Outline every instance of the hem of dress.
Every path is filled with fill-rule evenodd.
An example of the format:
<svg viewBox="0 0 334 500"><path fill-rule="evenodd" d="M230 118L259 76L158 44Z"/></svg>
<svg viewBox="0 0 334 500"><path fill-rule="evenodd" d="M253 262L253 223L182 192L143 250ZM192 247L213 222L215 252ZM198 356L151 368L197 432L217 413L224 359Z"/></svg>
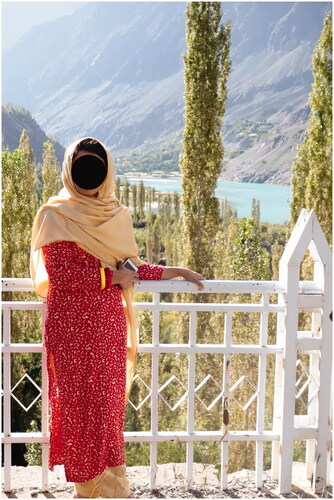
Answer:
<svg viewBox="0 0 334 500"><path fill-rule="evenodd" d="M67 475L65 469L65 474L66 480L67 482L80 483L88 481L94 479L97 475L102 474L105 470L106 468L111 467L116 467L124 465L126 465L126 461L122 461L122 463L112 463L114 462L107 464L101 471L99 468L99 471L95 473L91 473L94 475L89 474L89 477L86 478L86 476L81 476L80 480L75 479L73 475ZM48 466L50 471L54 471L54 466L59 465L65 465L62 463L52 463L54 464ZM84 479L81 478L84 477Z"/></svg>

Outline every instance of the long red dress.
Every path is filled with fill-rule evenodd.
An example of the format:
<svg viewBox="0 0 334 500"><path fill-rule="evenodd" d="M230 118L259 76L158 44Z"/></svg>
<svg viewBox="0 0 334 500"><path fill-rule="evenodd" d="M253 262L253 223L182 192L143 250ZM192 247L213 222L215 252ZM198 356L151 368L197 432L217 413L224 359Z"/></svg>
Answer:
<svg viewBox="0 0 334 500"><path fill-rule="evenodd" d="M107 274L107 285L104 291L100 289L100 261L80 248L76 243L67 241L57 241L42 247L49 279L48 306L45 327L45 342L48 358L50 417L50 451L49 466L52 471L54 465L64 464L67 481L82 482L87 481L104 471L106 467L112 467L124 464L124 438L123 434L125 407L126 362L126 325L120 287L111 284L112 271ZM157 280L161 278L163 267L146 264L139 268L139 275L142 280Z"/></svg>

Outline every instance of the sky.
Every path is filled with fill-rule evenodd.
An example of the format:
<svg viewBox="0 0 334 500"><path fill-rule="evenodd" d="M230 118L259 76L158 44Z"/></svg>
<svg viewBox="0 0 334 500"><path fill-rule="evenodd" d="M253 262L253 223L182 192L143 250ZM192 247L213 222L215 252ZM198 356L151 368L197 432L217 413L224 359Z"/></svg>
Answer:
<svg viewBox="0 0 334 500"><path fill-rule="evenodd" d="M20 38L34 26L48 22L72 13L83 5L85 2L73 1L33 1L10 1L1 1L2 11L2 49L5 51L18 41Z"/></svg>

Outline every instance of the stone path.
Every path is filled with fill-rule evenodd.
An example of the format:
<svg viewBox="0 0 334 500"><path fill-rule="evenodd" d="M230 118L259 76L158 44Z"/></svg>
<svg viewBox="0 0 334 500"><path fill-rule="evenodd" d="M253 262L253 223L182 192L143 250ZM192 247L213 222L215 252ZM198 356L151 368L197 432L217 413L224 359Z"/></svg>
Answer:
<svg viewBox="0 0 334 500"><path fill-rule="evenodd" d="M157 479L157 489L152 491L149 487L149 467L131 467L127 468L127 474L132 485L132 491L135 497L142 498L262 498L332 498L331 488L326 488L321 495L313 495L310 482L305 479L304 464L296 462L293 468L293 487L291 495L280 496L277 491L277 484L270 479L270 471L264 472L264 486L259 490L255 487L254 476L254 471L243 470L229 475L228 490L220 491L220 484L216 470L213 465L194 464L194 483L191 490L186 490L185 469L185 464L169 464L159 465ZM66 483L63 466L56 466L54 472L50 472L50 488L48 492L42 492L39 486L41 479L41 467L36 466L30 467L22 467L12 466L12 493L2 493L3 498L71 498L73 494L73 483Z"/></svg>

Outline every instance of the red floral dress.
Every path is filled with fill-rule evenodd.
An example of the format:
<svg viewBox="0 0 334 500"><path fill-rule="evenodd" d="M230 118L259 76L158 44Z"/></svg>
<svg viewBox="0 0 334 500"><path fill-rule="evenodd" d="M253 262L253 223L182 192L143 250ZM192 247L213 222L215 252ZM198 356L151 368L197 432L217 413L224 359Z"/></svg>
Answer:
<svg viewBox="0 0 334 500"><path fill-rule="evenodd" d="M123 430L125 409L126 359L126 325L120 287L111 284L112 270L106 272L107 284L104 290L100 289L100 261L80 248L76 243L67 241L57 241L42 247L49 279L48 307L45 328L45 342L48 358L50 417L50 451L49 466L52 471L54 465L64 464L67 481L84 482L103 472L105 468L125 464ZM160 280L163 267L146 264L139 268L139 275L141 280Z"/></svg>

